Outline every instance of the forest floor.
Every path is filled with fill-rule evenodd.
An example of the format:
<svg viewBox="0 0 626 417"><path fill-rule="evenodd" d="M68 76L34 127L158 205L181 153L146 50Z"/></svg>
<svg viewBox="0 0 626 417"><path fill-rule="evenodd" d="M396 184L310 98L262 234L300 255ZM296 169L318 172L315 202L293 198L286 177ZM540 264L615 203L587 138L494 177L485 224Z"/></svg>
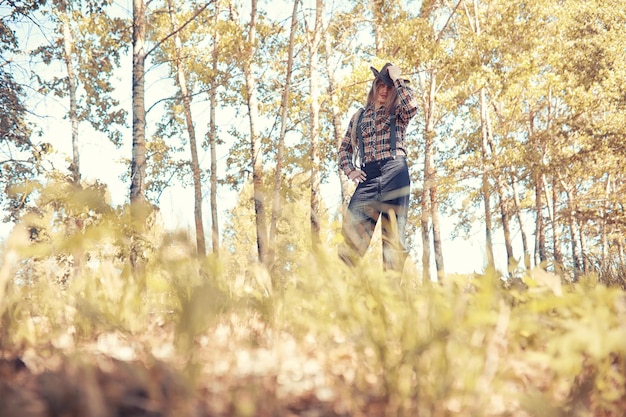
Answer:
<svg viewBox="0 0 626 417"><path fill-rule="evenodd" d="M115 331L100 334L94 341L78 343L72 328L44 345L0 353L0 416L5 417L244 417L376 417L406 415L390 409L388 398L381 394L380 382L373 377L368 388L358 388L352 383L360 365L352 347L347 344L329 351L318 346L313 338L296 339L288 334L269 329L260 321L242 321L234 315L228 321L216 324L209 332L193 341L189 355L181 355L180 345L174 340L175 330L157 318L137 336ZM454 401L430 411L429 416L479 416L502 415L525 417L531 416L517 407L509 410L495 395L493 409L478 413L456 409Z"/></svg>
<svg viewBox="0 0 626 417"><path fill-rule="evenodd" d="M189 355L182 357L174 339L175 332L157 319L141 334L135 336L117 332L103 333L91 342L78 344L71 330L45 345L0 353L0 417L70 417L195 416L199 417L238 416L260 417L279 416L384 416L385 400L374 395L356 394L343 374L353 372L355 358L348 348L341 352L325 352L317 347L314 340L297 341L289 335L268 329L260 322L238 323L234 316L230 322L217 324L210 332L194 341ZM333 375L328 374L329 364L332 360Z"/></svg>
<svg viewBox="0 0 626 417"><path fill-rule="evenodd" d="M599 286L585 290L526 292L527 301L516 303L498 294L497 303L485 303L488 286L477 292L423 291L419 303L407 302L401 291L394 300L384 278L376 291L353 294L362 283L336 298L347 304L341 307L320 296L307 298L298 291L298 306L288 313L300 319L272 323L272 315L263 318L261 309L231 309L210 319L206 327L193 327L207 316L207 293L193 289L199 304L190 303L174 320L173 313L153 314L144 322L139 315L131 329L72 307L37 308L49 316L18 316L18 307L6 309L0 324L0 417L493 417L623 417L626 413L626 364L624 360L626 299L624 293ZM125 303L100 312L118 318ZM277 303L272 304L273 315L285 308ZM328 322L314 323L312 319L327 317ZM316 312L315 316L304 315L308 308ZM40 298L56 306L49 296ZM430 323L419 316L427 313Z"/></svg>

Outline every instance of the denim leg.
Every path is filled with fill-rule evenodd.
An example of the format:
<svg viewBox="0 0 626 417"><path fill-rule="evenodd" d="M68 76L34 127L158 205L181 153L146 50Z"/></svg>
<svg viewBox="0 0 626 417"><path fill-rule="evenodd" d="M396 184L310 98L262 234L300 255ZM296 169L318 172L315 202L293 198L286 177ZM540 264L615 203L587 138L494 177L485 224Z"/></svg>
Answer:
<svg viewBox="0 0 626 417"><path fill-rule="evenodd" d="M342 232L345 241L339 246L339 256L347 265L354 266L358 260L364 255L368 248L372 238L380 213L379 204L377 201L377 194L379 188L377 178L370 178L358 186L351 199L343 221Z"/></svg>
<svg viewBox="0 0 626 417"><path fill-rule="evenodd" d="M383 264L386 269L402 271L404 263L408 255L408 250L406 242L406 229L410 196L410 179L406 162L403 158L396 160L389 161L383 172L382 181L381 223L383 239Z"/></svg>
<svg viewBox="0 0 626 417"><path fill-rule="evenodd" d="M403 156L395 159L367 164L365 168L367 176L366 181L358 185L351 199L343 222L342 231L344 241L339 248L339 256L343 261L352 266L364 255L370 243L377 223L380 217L383 242L383 264L385 269L402 270L404 263L408 254L405 234L408 212L410 193L410 179L406 162Z"/></svg>

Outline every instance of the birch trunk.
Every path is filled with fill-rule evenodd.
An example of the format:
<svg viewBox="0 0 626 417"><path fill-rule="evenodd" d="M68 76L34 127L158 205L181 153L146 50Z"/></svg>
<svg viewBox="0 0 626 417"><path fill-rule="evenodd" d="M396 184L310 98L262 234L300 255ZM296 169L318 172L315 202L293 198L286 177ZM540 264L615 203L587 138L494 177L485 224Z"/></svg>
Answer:
<svg viewBox="0 0 626 417"><path fill-rule="evenodd" d="M515 215L517 219L519 225L522 242L522 246L524 259L524 265L527 270L531 269L530 257L530 253L527 236L524 227L524 222L522 216L522 210L517 187L517 183L515 177L513 173L510 174L511 185L513 193L513 199L515 210Z"/></svg>
<svg viewBox="0 0 626 417"><path fill-rule="evenodd" d="M431 205L432 199L430 195L432 186L434 179L433 154L433 142L435 135L434 128L435 94L436 90L435 71L430 71L429 88L424 90L426 92L423 98L425 115L426 115L424 134L425 147L424 148L424 172L423 187L421 203L421 214L422 252L423 280L423 284L429 284L431 280L430 273L430 225L432 210Z"/></svg>
<svg viewBox="0 0 626 417"><path fill-rule="evenodd" d="M253 188L258 257L261 263L267 264L268 260L268 240L265 199L265 193L263 187L263 167L261 149L261 142L257 132L258 118L258 103L256 87L256 80L253 71L253 50L256 40L256 30L257 0L251 0L251 15L250 22L248 26L248 33L246 57L243 66L247 97L247 104L249 115L250 145L253 176Z"/></svg>
<svg viewBox="0 0 626 417"><path fill-rule="evenodd" d="M183 104L183 108L188 135L191 155L191 163L194 191L194 213L197 255L203 258L206 254L206 248L204 228L202 216L202 197L201 176L198 155L195 129L191 109L191 102L186 80L186 76L181 56L181 41L177 29L175 21L173 0L168 0L171 29L172 33L176 33L174 38L175 46L175 63L177 78Z"/></svg>
<svg viewBox="0 0 626 417"><path fill-rule="evenodd" d="M212 253L219 257L220 248L219 231L217 197L217 141L216 116L217 100L217 81L211 81L209 96L210 107L209 134L210 164L210 201ZM214 24L214 28L213 37L214 41L212 55L212 70L213 74L218 74L219 42L219 32L217 29L217 24ZM219 15L219 2L216 2L216 7L215 16L216 22Z"/></svg>
<svg viewBox="0 0 626 417"><path fill-rule="evenodd" d="M145 122L145 82L144 78L146 53L145 48L146 24L146 13L144 0L133 0L133 57L132 80L132 105L133 111L132 132L133 136L132 145L130 200L131 204L145 202L145 186L144 181L145 177L146 163Z"/></svg>
<svg viewBox="0 0 626 417"><path fill-rule="evenodd" d="M337 103L338 99L336 95L336 89L337 83L333 73L330 69L329 54L326 54L325 68L328 81L328 92L330 99L330 108L334 135L337 149L339 148L344 134L341 123L341 115ZM351 197L352 184L342 170L338 167L337 172L340 184L341 202L341 213L344 217ZM330 31L326 30L324 34L325 47L326 51L332 51Z"/></svg>
<svg viewBox="0 0 626 417"><path fill-rule="evenodd" d="M139 235L145 222L145 207L147 203L145 195L146 148L145 135L145 68L146 52L145 48L146 24L146 12L144 0L133 0L133 32L132 36L133 48L132 89L132 107L133 111L132 122L132 146L130 200L133 229L130 246L130 263L134 271L138 271L140 266L141 242ZM146 284L142 282L140 286Z"/></svg>
<svg viewBox="0 0 626 417"><path fill-rule="evenodd" d="M78 131L77 96L77 82L76 75L72 58L74 45L73 35L70 26L71 17L67 9L67 1L61 0L59 3L60 18L62 22L62 28L64 43L64 59L68 76L68 90L70 106L68 116L70 121L71 129L72 157L71 172L73 181L76 186L80 186L81 175L80 170L79 144Z"/></svg>
<svg viewBox="0 0 626 417"><path fill-rule="evenodd" d="M511 238L510 225L510 213L507 202L508 200L505 195L505 187L500 172L493 171L492 175L494 179L495 190L498 198L498 207L501 219L507 260L507 269L511 267L514 264L515 260ZM496 155L497 151L493 137L493 130L490 116L488 111L486 109L485 117L487 128L487 139L491 155Z"/></svg>
<svg viewBox="0 0 626 417"><path fill-rule="evenodd" d="M491 165L488 160L488 154L487 150L488 146L487 109L485 89L481 88L479 95L481 120L481 152L482 174L482 190L484 206L485 220L485 244L487 259L487 266L494 267L493 245L492 236L493 235L492 228L491 197L491 190L489 182L489 173Z"/></svg>
<svg viewBox="0 0 626 417"><path fill-rule="evenodd" d="M547 259L546 254L546 248L545 229L543 213L543 175L541 172L537 172L535 176L535 211L536 217L535 240L535 263L538 265L543 265Z"/></svg>
<svg viewBox="0 0 626 417"><path fill-rule="evenodd" d="M311 238L313 249L317 248L321 241L320 234L320 215L321 211L320 206L320 177L319 168L320 164L319 149L319 132L320 128L319 123L320 102L318 56L318 50L320 45L321 37L323 2L322 0L316 0L315 20L313 32L308 38L309 52L310 100L311 135L310 142L310 186L311 190L310 205L310 216Z"/></svg>
<svg viewBox="0 0 626 417"><path fill-rule="evenodd" d="M295 34L297 19L298 1L294 1L291 19L287 66L281 108L281 127L277 145L277 156L272 208L272 213L270 226L269 239L272 245L276 244L277 225L281 212L282 166L283 168L283 156L286 131L288 120L288 111L290 94L293 63L293 50L295 39Z"/></svg>

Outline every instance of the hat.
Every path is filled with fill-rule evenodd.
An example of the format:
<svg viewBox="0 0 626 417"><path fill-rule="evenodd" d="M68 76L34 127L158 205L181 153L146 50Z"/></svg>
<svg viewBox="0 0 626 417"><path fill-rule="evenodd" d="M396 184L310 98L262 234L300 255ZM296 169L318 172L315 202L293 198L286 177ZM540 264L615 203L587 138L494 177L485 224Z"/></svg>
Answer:
<svg viewBox="0 0 626 417"><path fill-rule="evenodd" d="M385 84L390 87L394 87L394 83L390 76L389 77L388 67L393 65L391 63L387 62L382 68L379 72L375 67L370 67L375 77L375 79L379 79ZM405 82L409 82L409 80L404 80Z"/></svg>

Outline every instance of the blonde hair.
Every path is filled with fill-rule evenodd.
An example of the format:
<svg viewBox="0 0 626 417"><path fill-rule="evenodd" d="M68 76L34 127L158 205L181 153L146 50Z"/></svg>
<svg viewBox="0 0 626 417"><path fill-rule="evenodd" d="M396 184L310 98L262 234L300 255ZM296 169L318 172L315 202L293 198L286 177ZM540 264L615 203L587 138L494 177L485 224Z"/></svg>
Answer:
<svg viewBox="0 0 626 417"><path fill-rule="evenodd" d="M391 114L398 101L399 96L398 95L397 89L394 85L390 90L391 94L389 94L385 103L384 106L387 114ZM375 79L372 85L368 95L367 102L367 106L373 106L375 103L378 87L383 83L380 79Z"/></svg>

